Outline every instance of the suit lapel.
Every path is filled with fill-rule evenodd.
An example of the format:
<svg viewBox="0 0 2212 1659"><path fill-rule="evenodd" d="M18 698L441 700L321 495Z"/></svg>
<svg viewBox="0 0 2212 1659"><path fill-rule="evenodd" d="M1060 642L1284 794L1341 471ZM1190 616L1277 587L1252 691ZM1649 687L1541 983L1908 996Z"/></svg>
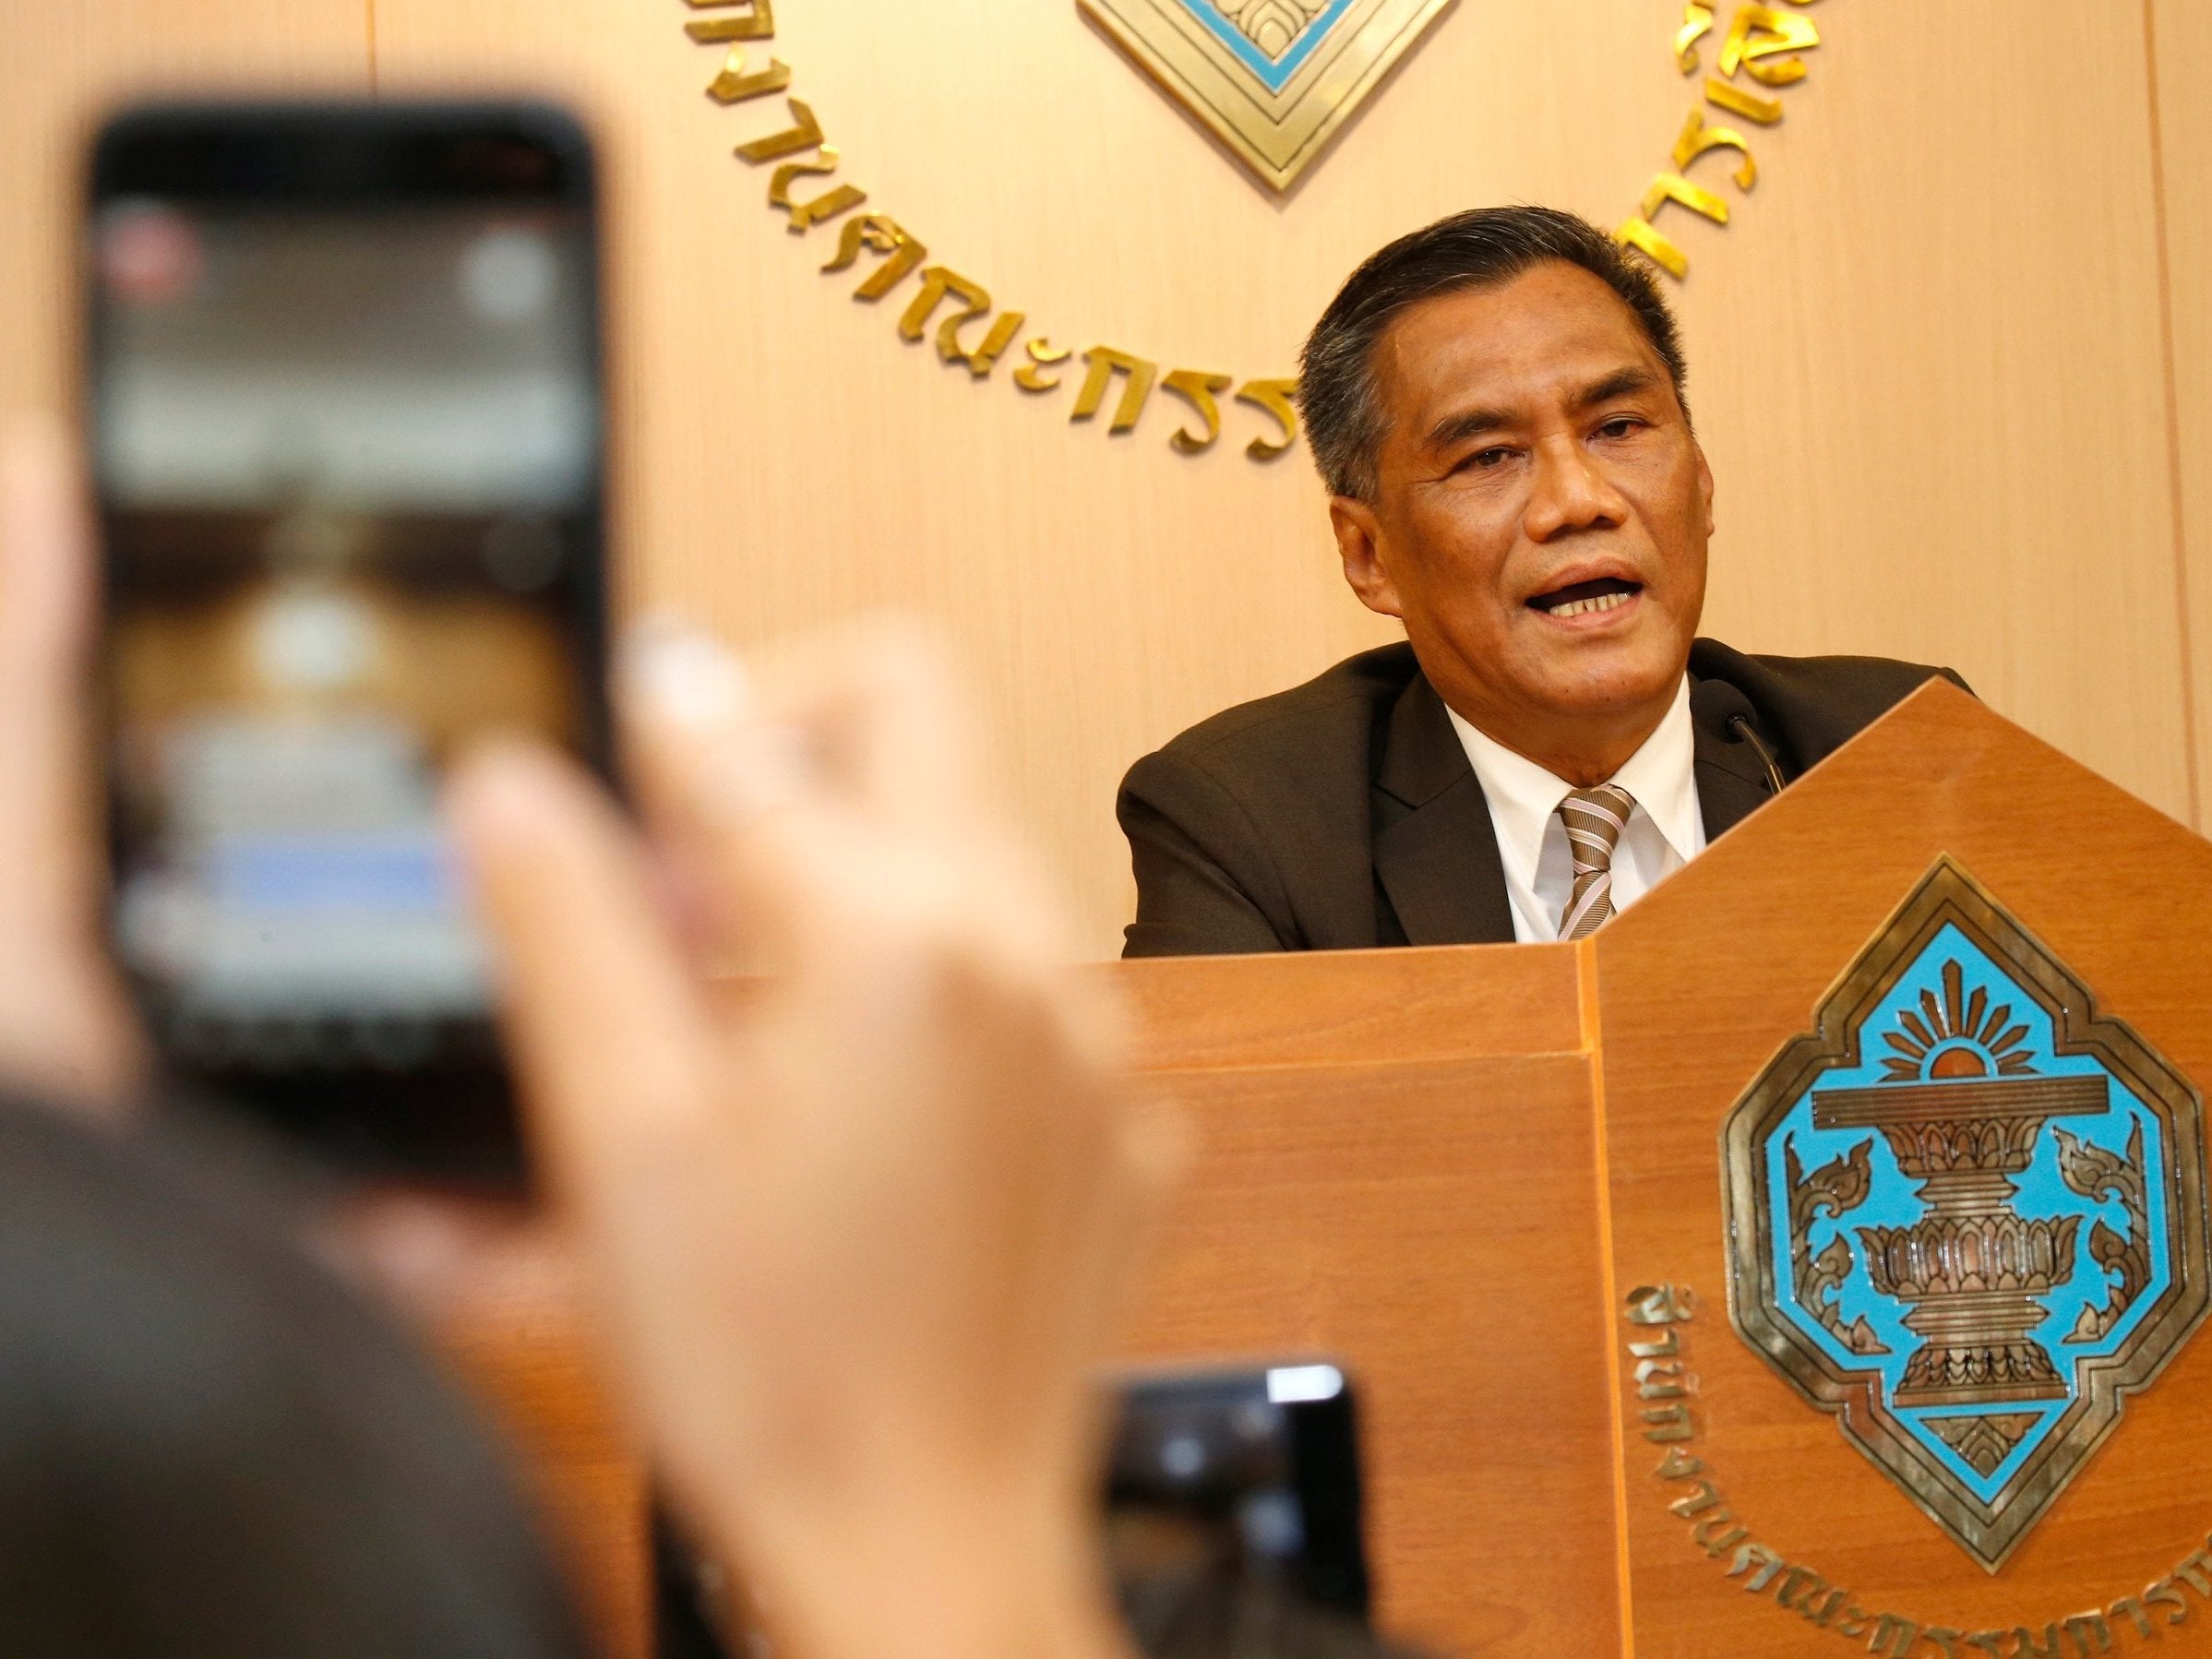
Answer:
<svg viewBox="0 0 2212 1659"><path fill-rule="evenodd" d="M1770 798L1764 765L1746 742L1697 722L1693 726L1693 770L1707 842L1716 841Z"/></svg>
<svg viewBox="0 0 2212 1659"><path fill-rule="evenodd" d="M1373 841L1374 871L1410 944L1415 946L1505 942L1514 939L1513 913L1487 803L1441 698L1418 672L1393 707L1375 784L1396 806L1378 811Z"/></svg>

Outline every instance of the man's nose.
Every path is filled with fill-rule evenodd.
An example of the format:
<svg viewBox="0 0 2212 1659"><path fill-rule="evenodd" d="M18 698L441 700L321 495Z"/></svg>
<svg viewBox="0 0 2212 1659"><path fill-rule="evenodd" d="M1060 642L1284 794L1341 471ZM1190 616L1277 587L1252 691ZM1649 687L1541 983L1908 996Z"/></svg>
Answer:
<svg viewBox="0 0 2212 1659"><path fill-rule="evenodd" d="M1607 480L1584 445L1570 436L1539 444L1535 456L1532 493L1524 514L1524 531L1531 541L1540 543L1560 535L1595 528L1620 526L1626 519L1626 503Z"/></svg>

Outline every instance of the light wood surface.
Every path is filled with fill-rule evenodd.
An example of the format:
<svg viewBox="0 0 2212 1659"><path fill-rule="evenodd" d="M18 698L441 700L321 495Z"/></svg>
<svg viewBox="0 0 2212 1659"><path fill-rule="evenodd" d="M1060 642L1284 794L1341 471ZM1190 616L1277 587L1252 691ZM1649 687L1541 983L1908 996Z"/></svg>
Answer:
<svg viewBox="0 0 2212 1659"><path fill-rule="evenodd" d="M6 9L6 54L0 64L0 414L14 416L28 409L61 413L75 381L76 309L74 255L83 150L99 113L137 93L241 90L365 94L369 90L369 9L365 0L57 0L52 4L12 4Z"/></svg>
<svg viewBox="0 0 2212 1659"><path fill-rule="evenodd" d="M67 181L85 113L124 84L553 88L594 113L611 161L622 514L630 604L693 609L747 642L864 608L918 608L951 629L999 720L1016 798L1069 875L1090 954L1110 954L1130 906L1125 852L1109 817L1114 782L1134 757L1217 708L1294 683L1390 631L1357 607L1335 574L1318 489L1297 458L1258 468L1227 443L1192 461L1167 451L1168 400L1121 439L898 341L894 303L858 306L818 271L825 232L793 238L730 147L769 125L762 106L721 111L701 94L718 54L685 40L678 0L133 0L19 6L0 96L0 408L55 400L69 353L64 294ZM2189 682L2210 697L2211 364L2212 149L2201 97L2212 33L2194 0L1962 0L1943 10L1827 0L1807 12L1824 36L1780 126L1753 132L1764 176L1726 229L1668 210L1694 269L1681 291L1697 416L1720 481L1709 630L1750 650L1871 651L1955 665L1994 706L2161 808L2189 820L2199 809ZM1475 201L1548 199L1615 222L1665 157L1691 95L1666 55L1680 0L1588 0L1568 10L1462 0L1290 198L1260 191L1063 0L951 0L927 7L782 0L774 44L874 201L1064 344L1112 343L1178 366L1285 373L1303 330L1349 266L1393 233ZM2160 230L2173 285L2173 421L2160 304Z"/></svg>
<svg viewBox="0 0 2212 1659"><path fill-rule="evenodd" d="M1516 1055L1583 1052L1575 952L1566 946L1400 949L1240 958L1141 959L1098 971L1131 1005L1141 1037L1142 1068L1152 1073L1365 1062L1429 1063Z"/></svg>
<svg viewBox="0 0 2212 1659"><path fill-rule="evenodd" d="M1346 1367L1357 1390L1378 1622L1438 1653L1597 1653L1616 1648L1611 1450L1596 1229L1587 1225L1596 1188L1587 1058L1578 1054L1442 1062L1396 1063L1392 1031L1378 1028L1367 1065L1254 1068L1175 1074L1169 1085L1196 1125L1201 1152L1161 1245L1130 1351L1145 1358L1333 1358Z"/></svg>
<svg viewBox="0 0 2212 1659"><path fill-rule="evenodd" d="M1688 1333L1702 1455L1735 1512L1772 1548L1851 1590L1857 1605L1966 1630L2042 1627L2142 1591L2204 1544L2212 1511L2212 1346L2200 1336L2125 1413L2118 1428L1996 1576L1987 1576L1844 1439L1831 1418L1804 1405L1728 1326L1717 1147L1723 1117L1769 1058L1812 1022L1814 1006L1941 853L1949 853L2095 990L2101 1010L2122 1019L2191 1078L2212 1078L2212 999L2206 997L2200 952L2212 928L2212 848L1944 685L1928 687L1595 937L1614 1284L1683 1283L1704 1294ZM1807 1650L1804 1622L1726 1581L1664 1504L1682 1492L1654 1478L1662 1449L1630 1438L1627 1505L1637 1659L1725 1653L1791 1655ZM2194 1620L2167 1641L2190 1652L2212 1639Z"/></svg>
<svg viewBox="0 0 2212 1659"><path fill-rule="evenodd" d="M2155 73L2154 158L2162 192L2165 286L2162 322L2170 342L2166 391L2171 409L2171 461L2178 540L2182 551L2181 602L2189 644L2190 733L2200 777L2212 778L2212 104L2203 90L2212 80L2212 9L2188 0L2146 0Z"/></svg>

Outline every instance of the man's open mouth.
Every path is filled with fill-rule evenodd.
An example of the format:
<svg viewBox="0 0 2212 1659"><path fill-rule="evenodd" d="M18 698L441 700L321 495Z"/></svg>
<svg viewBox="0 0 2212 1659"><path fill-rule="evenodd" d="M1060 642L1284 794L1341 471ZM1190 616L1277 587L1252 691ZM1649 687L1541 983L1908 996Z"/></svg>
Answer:
<svg viewBox="0 0 2212 1659"><path fill-rule="evenodd" d="M1620 579L1606 578L1573 584L1528 599L1527 605L1558 619L1616 609L1642 591L1642 584Z"/></svg>

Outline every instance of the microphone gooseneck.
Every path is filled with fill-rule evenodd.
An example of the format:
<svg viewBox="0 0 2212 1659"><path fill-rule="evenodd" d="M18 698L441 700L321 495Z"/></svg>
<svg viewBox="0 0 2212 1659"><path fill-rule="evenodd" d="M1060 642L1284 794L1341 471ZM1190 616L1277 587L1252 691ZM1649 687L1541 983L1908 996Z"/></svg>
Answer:
<svg viewBox="0 0 2212 1659"><path fill-rule="evenodd" d="M1693 710L1709 726L1716 726L1734 740L1748 742L1763 764L1768 794L1779 794L1787 782L1776 755L1756 730L1755 711L1741 689L1723 680L1708 679L1695 682L1691 692Z"/></svg>
<svg viewBox="0 0 2212 1659"><path fill-rule="evenodd" d="M1785 781L1775 754L1758 734L1747 716L1740 713L1731 716L1728 722L1729 731L1739 733L1744 740L1750 743L1762 760L1766 775L1766 785L1770 794L1779 794L1785 786Z"/></svg>

